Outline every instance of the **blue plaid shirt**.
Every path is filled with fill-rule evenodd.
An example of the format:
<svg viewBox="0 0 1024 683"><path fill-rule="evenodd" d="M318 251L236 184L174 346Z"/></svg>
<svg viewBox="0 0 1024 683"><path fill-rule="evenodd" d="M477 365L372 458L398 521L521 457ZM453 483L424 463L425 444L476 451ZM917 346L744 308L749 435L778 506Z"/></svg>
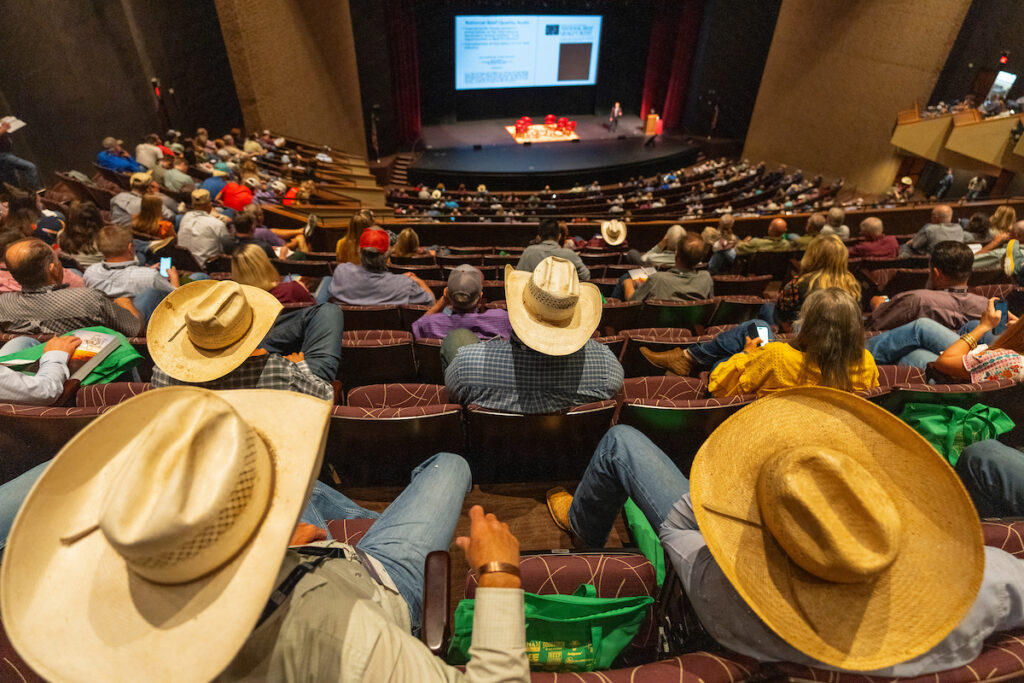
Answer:
<svg viewBox="0 0 1024 683"><path fill-rule="evenodd" d="M578 405L612 398L623 384L623 369L614 354L605 346L591 339L579 350L567 356L550 356L531 349L514 336L510 339L495 339L462 347L445 372L445 383L453 399L463 404L475 404L491 410L528 414L556 412Z"/></svg>

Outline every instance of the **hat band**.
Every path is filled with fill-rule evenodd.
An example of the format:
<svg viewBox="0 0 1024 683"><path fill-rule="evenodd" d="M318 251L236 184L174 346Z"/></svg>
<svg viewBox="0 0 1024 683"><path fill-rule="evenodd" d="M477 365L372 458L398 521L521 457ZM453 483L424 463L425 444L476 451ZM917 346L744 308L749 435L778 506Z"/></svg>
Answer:
<svg viewBox="0 0 1024 683"><path fill-rule="evenodd" d="M561 327L568 325L572 321L579 298L578 294L561 297L555 296L537 286L532 277L523 292L523 304L529 314L540 321Z"/></svg>

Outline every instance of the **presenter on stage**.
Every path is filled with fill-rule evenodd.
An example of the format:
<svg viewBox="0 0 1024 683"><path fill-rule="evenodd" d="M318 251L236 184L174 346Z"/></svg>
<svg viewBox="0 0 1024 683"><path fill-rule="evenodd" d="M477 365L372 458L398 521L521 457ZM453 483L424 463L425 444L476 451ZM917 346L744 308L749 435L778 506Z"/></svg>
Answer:
<svg viewBox="0 0 1024 683"><path fill-rule="evenodd" d="M618 121L623 114L621 106L619 102L615 102L611 110L609 118L609 130L614 133L617 129Z"/></svg>

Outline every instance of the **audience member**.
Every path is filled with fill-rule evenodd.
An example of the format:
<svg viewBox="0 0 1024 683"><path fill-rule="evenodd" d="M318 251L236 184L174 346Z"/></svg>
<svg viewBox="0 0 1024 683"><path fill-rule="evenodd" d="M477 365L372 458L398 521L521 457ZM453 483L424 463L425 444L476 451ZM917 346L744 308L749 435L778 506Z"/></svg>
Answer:
<svg viewBox="0 0 1024 683"><path fill-rule="evenodd" d="M862 241L848 248L848 254L850 258L898 258L899 244L894 236L883 234L883 223L878 217L868 217L860 222L860 235L864 237Z"/></svg>
<svg viewBox="0 0 1024 683"><path fill-rule="evenodd" d="M835 234L842 240L846 240L850 238L850 228L844 224L845 216L845 210L839 206L834 206L829 208L826 217L826 222L819 232L823 235Z"/></svg>
<svg viewBox="0 0 1024 683"><path fill-rule="evenodd" d="M145 137L143 142L136 146L135 151L135 161L151 171L157 166L159 161L163 156L163 152L159 146L160 140L156 134L150 134Z"/></svg>
<svg viewBox="0 0 1024 683"><path fill-rule="evenodd" d="M564 236L561 224L555 219L547 218L541 220L538 227L538 235L539 243L530 245L525 249L516 266L516 270L521 271L531 272L545 259L552 256L569 261L575 267L580 281L588 281L590 277L590 271L575 252L561 245L560 239Z"/></svg>
<svg viewBox="0 0 1024 683"><path fill-rule="evenodd" d="M0 331L18 334L63 334L83 327L96 326L108 327L128 336L144 335L145 321L130 299L122 298L112 300L100 291L85 287L68 288L63 285L63 267L53 250L41 240L29 238L10 244L5 253L5 266L21 287L21 291L0 294Z"/></svg>
<svg viewBox="0 0 1024 683"><path fill-rule="evenodd" d="M173 164L175 157L173 153L163 153L159 158L157 163L151 170L153 180L161 186L166 188L165 181L167 172L173 169Z"/></svg>
<svg viewBox="0 0 1024 683"><path fill-rule="evenodd" d="M1024 221L1017 221L1015 210L1006 204L998 208L992 218L989 229L988 242L976 252L974 266L975 270L999 267L1003 264L1007 251L1006 246L1011 239L1024 237ZM965 235L965 240L970 238Z"/></svg>
<svg viewBox="0 0 1024 683"><path fill-rule="evenodd" d="M209 192L202 189L192 191L191 198L192 210L182 216L178 231L177 245L190 251L201 266L216 257L226 253L231 253L236 245L224 221L213 215L214 211Z"/></svg>
<svg viewBox="0 0 1024 683"><path fill-rule="evenodd" d="M275 248L286 247L294 254L302 254L304 258L311 250L305 236L303 228L291 229L270 229L264 223L264 213L262 208L259 204L253 203L244 208L243 213L251 215L254 227L252 234L255 239Z"/></svg>
<svg viewBox="0 0 1024 683"><path fill-rule="evenodd" d="M976 320L987 310L987 298L967 292L967 283L972 271L974 255L966 243L955 241L937 243L930 256L930 268L928 288L901 292L892 297L878 296L871 298L870 305L872 310L865 323L868 330L883 330L892 329L921 318L929 318L952 330L956 330L971 320Z"/></svg>
<svg viewBox="0 0 1024 683"><path fill-rule="evenodd" d="M46 406L51 405L62 394L65 382L70 376L68 365L71 356L82 340L75 336L56 336L45 343L35 374L24 373L0 364L0 402L13 404ZM38 340L28 337L17 337L0 347L0 358L40 344Z"/></svg>
<svg viewBox="0 0 1024 683"><path fill-rule="evenodd" d="M187 173L189 165L188 161L183 157L176 157L173 162L173 168L165 172L163 178L162 183L164 187L173 192L191 192L195 187L195 179Z"/></svg>
<svg viewBox="0 0 1024 683"><path fill-rule="evenodd" d="M131 225L132 231L148 235L154 240L161 240L177 236L172 222L164 219L164 213L166 209L159 195L153 194L147 194L142 197L138 213L132 217Z"/></svg>
<svg viewBox="0 0 1024 683"><path fill-rule="evenodd" d="M748 236L736 244L736 252L741 255L754 253L760 251L771 251L788 250L794 248L786 236L788 227L785 219L779 217L774 219L769 223L767 237L763 238Z"/></svg>
<svg viewBox="0 0 1024 683"><path fill-rule="evenodd" d="M633 427L614 426L598 446L572 497L560 487L548 492L548 507L556 524L587 547L602 547L627 498L632 499L659 535L661 543L704 630L724 648L764 662L787 662L831 670L862 671L885 678L932 674L966 664L978 656L988 635L1024 626L1024 563L1003 550L982 545L977 514L958 478L998 499L998 479L971 480L973 471L950 468L913 429L864 399L826 388L803 388L759 400L719 426L699 451L687 480L669 457ZM884 640L867 635L885 633Z"/></svg>
<svg viewBox="0 0 1024 683"><path fill-rule="evenodd" d="M241 211L253 201L253 185L258 186L258 180L253 178L243 183L238 183L232 180L224 184L220 191L216 194L215 199L225 206L237 212Z"/></svg>
<svg viewBox="0 0 1024 683"><path fill-rule="evenodd" d="M237 247L231 256L231 279L241 284L259 288L269 292L282 304L301 303L316 303L314 298L301 282L281 277L262 248L252 242Z"/></svg>
<svg viewBox="0 0 1024 683"><path fill-rule="evenodd" d="M707 228L702 232L702 236L711 250L711 255L708 260L708 272L712 275L722 274L731 269L736 257L736 248L738 241L733 230L735 219L731 214L723 214L719 219L717 228Z"/></svg>
<svg viewBox="0 0 1024 683"><path fill-rule="evenodd" d="M932 209L930 222L920 229L910 241L901 246L899 255L902 259L911 256L928 255L938 242L949 241L965 241L964 231L960 224L952 222L953 218L953 211L950 205L938 205Z"/></svg>
<svg viewBox="0 0 1024 683"><path fill-rule="evenodd" d="M0 229L9 230L18 230L26 237L34 236L50 244L54 243L58 234L65 226L64 216L59 213L47 210L41 210L38 196L33 193L25 192L12 188L8 191L7 214L0 225Z"/></svg>
<svg viewBox="0 0 1024 683"><path fill-rule="evenodd" d="M820 235L827 222L826 216L818 211L810 215L805 225L805 231L803 235L789 235L791 245L795 248L799 248L803 249L807 248L814 239Z"/></svg>
<svg viewBox="0 0 1024 683"><path fill-rule="evenodd" d="M146 167L136 161L122 148L123 141L109 136L102 140L102 150L97 154L96 163L101 167L121 173L136 173L145 171Z"/></svg>
<svg viewBox="0 0 1024 683"><path fill-rule="evenodd" d="M675 267L668 271L660 271L652 274L641 284L637 285L635 280L629 279L624 282L624 293L627 300L634 301L643 301L648 299L665 300L692 300L709 299L713 294L713 279L707 270L696 270L697 265L704 259L705 247L702 237L695 233L688 233L677 243Z"/></svg>
<svg viewBox="0 0 1024 683"><path fill-rule="evenodd" d="M132 174L130 181L130 191L124 191L114 196L111 200L111 221L116 224L124 226L131 226L133 217L140 213L142 200L145 195L152 192L153 179L149 172ZM162 206L162 219L169 221L174 220L175 213L166 206ZM155 192L153 196L162 197Z"/></svg>
<svg viewBox="0 0 1024 683"><path fill-rule="evenodd" d="M637 265L652 266L673 266L675 262L675 254L679 241L686 235L686 230L680 225L673 225L666 232L662 240L648 251L641 256L637 250L630 250L629 255L630 262Z"/></svg>
<svg viewBox="0 0 1024 683"><path fill-rule="evenodd" d="M272 246L262 240L256 238L255 233L255 219L254 214L244 211L237 214L233 221L233 225L235 236L236 248L248 245L253 245L263 250L268 259L272 259L276 258L276 254Z"/></svg>
<svg viewBox="0 0 1024 683"><path fill-rule="evenodd" d="M609 348L590 338L601 319L601 297L596 285L579 282L577 269L569 260L548 256L531 272L516 271L509 265L505 272L506 301L513 334L509 339L500 338L481 342L473 331L456 329L447 335L442 345L442 363L446 365L445 383L453 400L467 405L475 404L488 409L530 414L560 411L575 405L613 398L623 383L623 368Z"/></svg>
<svg viewBox="0 0 1024 683"><path fill-rule="evenodd" d="M796 318L806 297L817 288L837 287L845 291L859 302L861 295L860 284L848 269L848 250L836 235L819 236L810 242L800 263L800 274L784 285L774 308L773 317L767 318L777 324L789 324Z"/></svg>
<svg viewBox="0 0 1024 683"><path fill-rule="evenodd" d="M13 140L10 134L10 122L1 122L0 127L0 181L7 182L12 180L14 185L18 185L17 176L21 174L25 189L33 192L41 188L38 170L35 164L25 159L19 157L13 153Z"/></svg>
<svg viewBox="0 0 1024 683"><path fill-rule="evenodd" d="M443 294L427 312L413 323L412 330L416 338L431 338L444 339L447 334L455 329L467 329L481 339L489 339L495 337L510 338L512 331L507 311L499 308L480 310L483 280L483 273L467 263L454 268L449 275L448 284Z"/></svg>
<svg viewBox="0 0 1024 683"><path fill-rule="evenodd" d="M8 246L25 238L20 232L5 230L0 230L0 293L7 292L16 292L21 290L21 286L13 277L7 268L3 260L3 256ZM69 269L65 268L63 274L63 279L62 283L70 287L84 287L84 282L81 276Z"/></svg>
<svg viewBox="0 0 1024 683"><path fill-rule="evenodd" d="M336 245L336 260L340 263L348 263L357 265L361 263L360 252L360 240L364 231L374 225L374 219L373 212L367 209L361 209L350 217L348 228L345 236L339 239Z"/></svg>
<svg viewBox="0 0 1024 683"><path fill-rule="evenodd" d="M392 248L391 253L391 257L408 257L425 255L428 253L425 249L421 248L419 238L416 232L411 228L404 228L399 234Z"/></svg>
<svg viewBox="0 0 1024 683"><path fill-rule="evenodd" d="M110 224L99 231L96 242L105 259L87 268L84 274L85 285L102 292L114 299L123 297L136 298L147 290L154 289L165 294L170 292L180 285L177 269L173 267L169 268L167 277L161 276L156 268L140 266L137 263L131 232L126 228ZM144 317L148 317L145 311L140 310ZM153 301L152 306L159 302ZM140 308L136 302L136 309Z"/></svg>
<svg viewBox="0 0 1024 683"><path fill-rule="evenodd" d="M65 227L57 237L57 244L61 253L75 259L77 263L83 267L87 267L95 263L102 261L103 257L96 244L96 235L103 226L103 219L100 210L94 203L76 201L71 204Z"/></svg>
<svg viewBox="0 0 1024 683"><path fill-rule="evenodd" d="M343 262L335 268L329 288L329 293L331 300L351 305L431 305L436 302L432 291L422 280L411 273L396 274L388 271L389 237L385 231L375 228L368 228L363 231L359 239L361 265Z"/></svg>

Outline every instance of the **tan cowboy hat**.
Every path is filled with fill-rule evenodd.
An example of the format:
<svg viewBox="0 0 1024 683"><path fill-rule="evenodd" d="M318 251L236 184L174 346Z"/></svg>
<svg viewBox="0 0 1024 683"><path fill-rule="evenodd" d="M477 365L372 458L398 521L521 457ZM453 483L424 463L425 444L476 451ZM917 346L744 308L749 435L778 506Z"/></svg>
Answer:
<svg viewBox="0 0 1024 683"><path fill-rule="evenodd" d="M203 280L190 283L171 292L154 310L147 328L147 345L154 363L171 377L180 381L199 383L214 380L237 368L259 345L271 328L283 306L274 296L264 290L230 281Z"/></svg>
<svg viewBox="0 0 1024 683"><path fill-rule="evenodd" d="M568 355L582 348L599 324L602 312L602 302L600 292L594 284L580 282L575 266L569 261L558 257L550 256L540 262L533 272L517 271L507 264L505 272L505 289L509 319L514 332L527 346L546 355L559 356Z"/></svg>
<svg viewBox="0 0 1024 683"><path fill-rule="evenodd" d="M13 524L0 573L0 602L4 626L17 652L48 681L147 681L153 683L210 680L227 666L250 635L275 586L289 540L320 468L331 404L306 395L270 390L211 391L195 387L171 387L146 392L117 406L88 425L60 451L31 490Z"/></svg>
<svg viewBox="0 0 1024 683"><path fill-rule="evenodd" d="M800 652L833 667L861 671L888 667L925 653L946 637L968 612L981 585L985 565L980 519L954 470L919 434L892 414L862 398L832 388L794 388L756 401L725 421L703 444L693 463L689 489L697 522L713 557L738 593L771 630Z"/></svg>
<svg viewBox="0 0 1024 683"><path fill-rule="evenodd" d="M604 221L601 225L601 233L602 237L607 244L613 246L621 244L626 239L626 225L621 221L615 220Z"/></svg>

